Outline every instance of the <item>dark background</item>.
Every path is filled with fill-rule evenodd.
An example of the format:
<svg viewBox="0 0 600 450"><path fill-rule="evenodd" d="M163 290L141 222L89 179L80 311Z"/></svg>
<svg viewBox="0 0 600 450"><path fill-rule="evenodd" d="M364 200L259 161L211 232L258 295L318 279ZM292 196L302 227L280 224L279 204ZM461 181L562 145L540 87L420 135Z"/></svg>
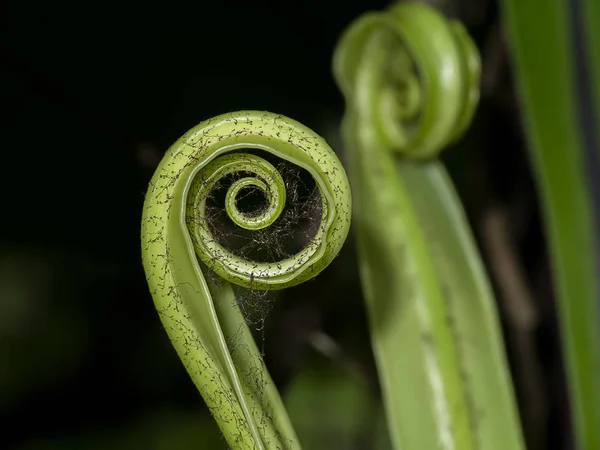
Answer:
<svg viewBox="0 0 600 450"><path fill-rule="evenodd" d="M7 2L0 9L1 103L5 112L2 122L0 276L0 447L12 449L140 448L157 449L226 448L163 331L147 288L141 263L139 234L142 204L147 184L164 151L188 129L212 115L243 109L264 109L293 117L323 135L344 160L338 129L344 104L331 76L331 57L338 35L353 18L368 10L384 9L388 1L290 1L139 4L77 3L72 4ZM529 449L568 448L569 434L553 301L543 235L522 134L501 21L494 0L451 0L434 2L465 23L483 54L482 100L468 135L443 155L465 204L495 286ZM292 389L318 413L326 402L332 404L331 421L318 422L322 448L368 448L378 425L356 426L352 406L378 401L377 383L369 343L351 235L339 258L317 279L282 293L269 315L262 336L268 367L284 395ZM301 438L311 419L299 406L289 413L298 418ZM327 395L346 383L350 387L336 398Z"/></svg>

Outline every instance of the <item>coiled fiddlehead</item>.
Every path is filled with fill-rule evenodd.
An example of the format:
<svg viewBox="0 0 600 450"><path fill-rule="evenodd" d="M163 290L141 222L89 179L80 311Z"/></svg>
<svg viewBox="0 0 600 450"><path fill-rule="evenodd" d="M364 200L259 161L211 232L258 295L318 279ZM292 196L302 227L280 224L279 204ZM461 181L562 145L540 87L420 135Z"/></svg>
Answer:
<svg viewBox="0 0 600 450"><path fill-rule="evenodd" d="M384 12L367 13L350 26L343 35L334 58L334 73L347 102L348 111L359 117L362 124L371 128L383 145L410 157L427 158L436 155L450 143L460 137L470 123L479 98L480 60L475 46L460 22L447 20L433 9L422 4L412 3L401 3Z"/></svg>
<svg viewBox="0 0 600 450"><path fill-rule="evenodd" d="M230 283L255 290L278 289L298 284L318 274L337 256L349 230L351 200L346 174L338 159L324 140L303 125L283 116L262 112L245 111L216 117L200 124L189 131L169 149L153 176L145 199L142 226L143 263L155 305L165 328L186 369L211 410L231 448L267 449L300 448L279 396L270 378L237 303ZM295 201L303 200L296 190L285 192L293 183L278 173L278 168L291 165L310 175L314 184L314 190L305 195L314 205L311 212L317 214L315 227L304 246L266 255L259 252L275 238L266 231L271 227L281 228L289 224ZM257 253L251 254L229 245L227 237L253 239L254 233L262 233ZM254 202L243 204L248 195Z"/></svg>
<svg viewBox="0 0 600 450"><path fill-rule="evenodd" d="M473 116L479 96L480 61L475 46L460 23L450 21L426 4L401 2L386 11L365 14L349 26L340 39L333 58L334 75L347 103L342 129L354 199L353 216L362 286L370 321L371 335L390 432L394 448L405 450L456 449L514 450L522 448L522 440L491 292L463 211L449 178L436 156L466 130Z"/></svg>

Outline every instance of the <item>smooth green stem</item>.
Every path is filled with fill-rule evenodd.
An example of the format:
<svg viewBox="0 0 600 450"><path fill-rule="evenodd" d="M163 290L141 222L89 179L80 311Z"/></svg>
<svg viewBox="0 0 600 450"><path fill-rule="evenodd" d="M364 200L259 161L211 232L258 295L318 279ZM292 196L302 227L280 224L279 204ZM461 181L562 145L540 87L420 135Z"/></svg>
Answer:
<svg viewBox="0 0 600 450"><path fill-rule="evenodd" d="M442 165L434 157L463 133L473 117L479 96L480 61L475 46L460 23L448 21L433 8L418 3L400 3L381 13L367 13L350 25L342 36L334 54L333 72L347 102L343 130L354 201L354 220L357 239L361 280L370 319L371 335L393 447L404 450L455 449L511 450L524 448L493 299L462 208Z"/></svg>

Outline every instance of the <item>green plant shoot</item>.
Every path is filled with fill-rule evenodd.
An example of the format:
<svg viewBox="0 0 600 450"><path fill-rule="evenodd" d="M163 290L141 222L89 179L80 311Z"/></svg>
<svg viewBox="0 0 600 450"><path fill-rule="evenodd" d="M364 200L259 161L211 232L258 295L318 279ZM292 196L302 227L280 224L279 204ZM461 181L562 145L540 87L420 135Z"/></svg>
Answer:
<svg viewBox="0 0 600 450"><path fill-rule="evenodd" d="M416 3L400 3L383 12L367 13L351 24L341 37L334 55L333 72L347 103L343 129L354 202L354 224L357 237L360 274L370 320L371 335L393 446L401 450L468 449L523 449L523 441L499 329L494 299L463 211L448 176L436 155L465 132L475 111L479 95L480 60L475 46L461 23L448 20L431 7Z"/></svg>
<svg viewBox="0 0 600 450"><path fill-rule="evenodd" d="M219 425L228 444L234 449L299 449L300 445L278 393L270 377L236 300L232 284L255 290L280 289L298 284L317 275L336 257L347 236L350 223L351 199L346 173L334 153L323 139L304 126L286 117L265 112L244 111L216 117L201 123L189 131L168 150L152 178L145 200L142 224L143 263L156 308L171 341L192 379ZM298 199L286 194L287 181L278 173L277 161L291 163L311 175L316 186L319 215L313 236L302 249L280 260L250 257L229 244L221 229L233 226L237 233L245 232L252 239L272 226L285 226L286 213ZM242 200L250 191L262 201L245 207ZM213 211L218 204L224 208L224 216L214 215Z"/></svg>

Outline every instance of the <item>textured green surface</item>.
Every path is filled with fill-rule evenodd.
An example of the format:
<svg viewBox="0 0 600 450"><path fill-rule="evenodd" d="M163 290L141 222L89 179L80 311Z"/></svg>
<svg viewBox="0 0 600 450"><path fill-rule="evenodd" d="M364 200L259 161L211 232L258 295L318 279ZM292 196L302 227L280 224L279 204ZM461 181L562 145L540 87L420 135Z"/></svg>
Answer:
<svg viewBox="0 0 600 450"><path fill-rule="evenodd" d="M336 257L349 230L351 201L346 174L336 156L323 139L307 128L289 118L265 112L244 111L215 117L194 127L169 149L152 178L145 201L142 225L143 262L152 296L163 324L186 369L212 412L230 446L236 449L263 449L300 448L299 444L277 391L267 371L235 298L230 282L252 289L279 289L297 284L316 275ZM284 201L280 179L267 162L246 153L228 153L249 148L262 150L304 168L314 177L322 199L322 217L316 234L306 247L292 258L272 263L259 263L246 260L227 251L213 238L207 222L206 197L215 180L232 170L254 173L258 180L253 182L258 189L265 185L271 190L265 193L266 199ZM282 206L270 203L268 215L277 215ZM236 216L238 222L247 220L230 207L227 214ZM268 226L269 218L260 226ZM213 273L221 277L216 282Z"/></svg>
<svg viewBox="0 0 600 450"><path fill-rule="evenodd" d="M522 105L530 153L542 202L553 267L563 345L570 387L570 393L577 438L582 449L600 449L600 342L598 304L598 282L594 274L594 226L592 222L592 209L586 178L582 132L583 126L578 117L573 54L573 33L581 30L571 30L566 2L559 0L504 0L504 10L514 68ZM591 47L597 52L598 42ZM530 21L535 16L535 27Z"/></svg>
<svg viewBox="0 0 600 450"><path fill-rule="evenodd" d="M462 26L446 19L433 9L422 4L402 3L383 13L367 13L352 24L340 39L334 58L334 74L347 102L343 129L354 201L354 224L358 241L360 274L369 314L372 340L394 448L406 450L451 449L521 449L523 443L491 291L460 204L442 165L433 157L459 136L470 123L478 99L479 59L475 46Z"/></svg>

